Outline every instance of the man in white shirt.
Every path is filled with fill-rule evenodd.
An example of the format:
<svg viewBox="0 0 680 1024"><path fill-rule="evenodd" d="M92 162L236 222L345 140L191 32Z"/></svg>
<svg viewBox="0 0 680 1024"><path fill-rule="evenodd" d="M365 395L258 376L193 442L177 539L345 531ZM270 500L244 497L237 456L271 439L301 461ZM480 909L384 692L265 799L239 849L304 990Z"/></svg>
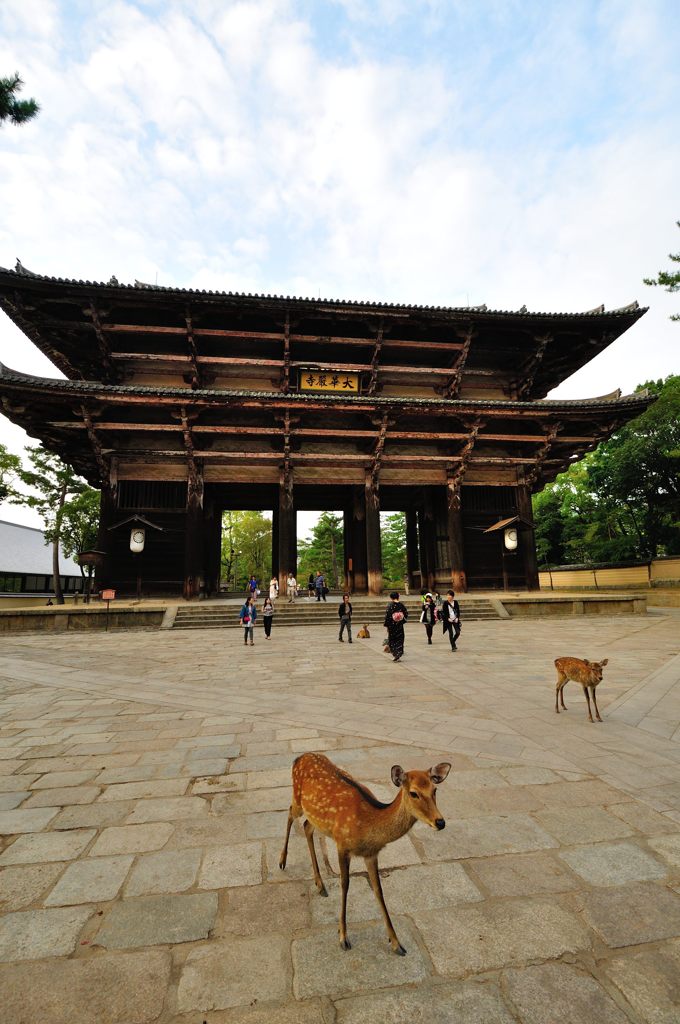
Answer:
<svg viewBox="0 0 680 1024"><path fill-rule="evenodd" d="M289 573L287 580L287 589L288 603L294 603L297 595L297 582L293 574Z"/></svg>

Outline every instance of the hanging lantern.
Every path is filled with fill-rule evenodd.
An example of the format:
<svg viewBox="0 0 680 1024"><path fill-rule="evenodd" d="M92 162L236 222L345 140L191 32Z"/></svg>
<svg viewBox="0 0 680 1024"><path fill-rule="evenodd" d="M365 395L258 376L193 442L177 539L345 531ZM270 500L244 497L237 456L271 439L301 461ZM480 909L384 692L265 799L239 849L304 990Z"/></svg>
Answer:
<svg viewBox="0 0 680 1024"><path fill-rule="evenodd" d="M505 529L504 534L504 546L507 551L515 551L518 546L518 532L517 527L513 526Z"/></svg>
<svg viewBox="0 0 680 1024"><path fill-rule="evenodd" d="M144 550L145 542L145 529L136 526L131 530L130 541L130 549L132 553L140 553Z"/></svg>

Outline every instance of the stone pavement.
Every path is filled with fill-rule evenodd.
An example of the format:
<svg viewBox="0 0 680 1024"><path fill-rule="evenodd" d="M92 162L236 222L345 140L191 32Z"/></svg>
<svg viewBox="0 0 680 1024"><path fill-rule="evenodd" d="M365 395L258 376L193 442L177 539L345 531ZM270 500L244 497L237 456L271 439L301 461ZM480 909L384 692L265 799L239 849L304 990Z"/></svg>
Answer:
<svg viewBox="0 0 680 1024"><path fill-rule="evenodd" d="M406 659L397 666L381 653L381 635L340 647L335 630L292 627L246 648L235 631L3 637L0 653L0 998L4 1019L27 1024L302 1024L574 1022L669 1024L680 1020L680 618L668 616L476 622L465 625L459 653L452 655L440 633L429 648L418 624L407 627ZM391 764L420 768L447 759L454 768L437 797L448 827L440 834L419 825L380 856L386 899L408 957L393 956L360 860L355 863L347 914L352 951L342 953L337 942L338 873L332 844L317 841L330 899L316 895L304 836L293 832L286 873L278 871L294 756L303 750L322 750L386 798ZM598 699L605 723L590 725L580 689L567 685L568 714L554 715L554 657L567 654L609 659Z"/></svg>

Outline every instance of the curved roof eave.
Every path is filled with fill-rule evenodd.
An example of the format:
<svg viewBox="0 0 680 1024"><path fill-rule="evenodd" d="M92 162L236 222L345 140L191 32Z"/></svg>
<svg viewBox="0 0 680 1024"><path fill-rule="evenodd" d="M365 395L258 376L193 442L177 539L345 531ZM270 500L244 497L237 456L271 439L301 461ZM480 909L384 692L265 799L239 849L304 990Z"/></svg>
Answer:
<svg viewBox="0 0 680 1024"><path fill-rule="evenodd" d="M570 411L604 409L609 410L639 408L643 410L655 399L647 390L624 396L616 392L605 396L583 399L542 399L531 401L488 399L457 399L354 395L348 396L318 393L263 391L236 389L192 389L138 385L112 385L96 382L49 378L20 373L0 363L0 391L3 384L66 394L86 394L111 400L117 397L147 397L170 398L182 404L188 404L197 399L219 400L244 398L257 400L288 401L301 404L321 401L330 405L381 406L404 407L445 407L452 410L470 410L482 408L516 410Z"/></svg>
<svg viewBox="0 0 680 1024"><path fill-rule="evenodd" d="M640 307L637 301L619 308L605 310L604 305L587 311L574 313L548 312L532 312L523 307L519 310L493 310L484 305L452 307L445 306L379 302L367 300L344 300L272 294L191 289L138 283L122 284L114 280L103 282L47 276L27 271L23 268L19 271L0 267L0 283L5 276L9 281L26 284L33 282L79 289L96 289L104 292L139 296L153 294L210 300L247 301L280 305L290 304L318 308L325 307L336 313L410 314L455 315L481 319L499 317L526 320L572 320L600 320L610 318L623 318L634 321L645 313L649 307Z"/></svg>

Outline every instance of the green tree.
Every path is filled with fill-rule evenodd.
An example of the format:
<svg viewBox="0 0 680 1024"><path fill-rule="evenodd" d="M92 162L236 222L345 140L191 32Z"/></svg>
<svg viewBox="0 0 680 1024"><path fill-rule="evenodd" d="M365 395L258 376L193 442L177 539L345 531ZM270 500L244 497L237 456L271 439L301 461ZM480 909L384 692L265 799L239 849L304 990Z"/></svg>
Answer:
<svg viewBox="0 0 680 1024"><path fill-rule="evenodd" d="M244 590L251 573L259 580L262 589L266 589L271 577L272 521L260 511L229 511L223 512L221 551L221 576L231 590Z"/></svg>
<svg viewBox="0 0 680 1024"><path fill-rule="evenodd" d="M383 578L385 588L403 588L407 570L406 553L406 515L402 511L381 517L381 539Z"/></svg>
<svg viewBox="0 0 680 1024"><path fill-rule="evenodd" d="M78 477L70 466L63 462L54 454L40 446L26 449L31 469L22 468L19 474L20 481L33 492L26 494L18 494L12 499L13 503L26 505L37 510L44 522L46 543L52 543L53 559L54 594L58 604L64 603L59 566L59 546L62 535L64 508L69 498L83 493L87 488L85 481Z"/></svg>
<svg viewBox="0 0 680 1024"><path fill-rule="evenodd" d="M21 124L35 117L40 109L39 104L33 98L25 100L19 100L17 96L24 84L17 71L9 77L0 78L0 123L7 121L16 124Z"/></svg>
<svg viewBox="0 0 680 1024"><path fill-rule="evenodd" d="M82 551L95 549L98 531L100 508L100 491L87 486L83 491L64 504L61 526L61 548L66 556L78 560L78 556ZM94 568L92 565L87 567L87 579L91 581ZM89 601L90 582L86 593L86 601ZM80 565L81 575L85 576L85 567Z"/></svg>
<svg viewBox="0 0 680 1024"><path fill-rule="evenodd" d="M680 271L659 271L656 278L644 278L642 282L649 286L660 286L670 293L674 293L680 291ZM668 258L675 263L680 263L680 253L672 253L668 254ZM680 314L674 314L669 317L673 320L680 320ZM675 222L680 229L680 221Z"/></svg>
<svg viewBox="0 0 680 1024"><path fill-rule="evenodd" d="M15 485L18 479L21 469L21 461L19 457L8 451L4 445L0 444L0 503L12 497L15 492Z"/></svg>
<svg viewBox="0 0 680 1024"><path fill-rule="evenodd" d="M610 439L570 467L533 499L539 564L549 565L633 560L680 552L680 376L670 376L665 381L649 382L643 387L656 394L657 399L641 416L620 428Z"/></svg>
<svg viewBox="0 0 680 1024"><path fill-rule="evenodd" d="M312 530L311 537L298 541L298 580L303 581L312 573L319 571L323 574L329 587L343 588L345 584L343 521L341 517L332 512L323 511Z"/></svg>

